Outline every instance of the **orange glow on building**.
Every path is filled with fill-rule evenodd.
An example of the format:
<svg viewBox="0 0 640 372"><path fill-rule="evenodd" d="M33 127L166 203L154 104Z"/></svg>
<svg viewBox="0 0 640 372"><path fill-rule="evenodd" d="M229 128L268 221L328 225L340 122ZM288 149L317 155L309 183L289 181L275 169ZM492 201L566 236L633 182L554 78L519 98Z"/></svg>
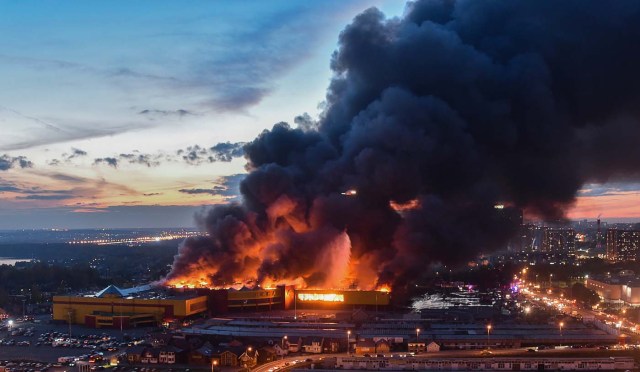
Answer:
<svg viewBox="0 0 640 372"><path fill-rule="evenodd" d="M298 300L303 301L311 301L332 302L344 302L344 294L332 293L298 293L297 296Z"/></svg>

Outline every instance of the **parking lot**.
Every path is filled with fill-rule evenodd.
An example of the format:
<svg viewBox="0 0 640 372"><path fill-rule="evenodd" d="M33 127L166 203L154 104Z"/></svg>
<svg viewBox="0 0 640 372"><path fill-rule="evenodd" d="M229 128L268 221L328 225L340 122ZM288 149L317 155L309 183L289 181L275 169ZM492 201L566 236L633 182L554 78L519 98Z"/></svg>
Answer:
<svg viewBox="0 0 640 372"><path fill-rule="evenodd" d="M63 324L50 324L48 318L44 316L33 320L24 321L18 320L0 322L0 362L19 361L34 361L52 363L56 363L60 357L80 357L84 356L83 360L88 360L91 355L102 355L105 359L123 351L127 346L132 344L154 329L150 328L145 328L125 330L101 329L91 329L77 325L71 325L71 335L69 335L70 326Z"/></svg>

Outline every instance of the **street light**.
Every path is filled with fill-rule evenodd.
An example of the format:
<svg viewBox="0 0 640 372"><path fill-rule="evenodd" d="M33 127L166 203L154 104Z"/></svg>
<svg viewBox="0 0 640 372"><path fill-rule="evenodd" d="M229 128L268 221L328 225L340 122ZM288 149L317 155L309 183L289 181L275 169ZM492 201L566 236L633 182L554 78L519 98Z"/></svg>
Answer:
<svg viewBox="0 0 640 372"><path fill-rule="evenodd" d="M350 336L351 332L349 329L347 332L347 354L349 354L350 350Z"/></svg>
<svg viewBox="0 0 640 372"><path fill-rule="evenodd" d="M564 325L564 323L562 322L559 323L560 337L560 346L562 346L562 329Z"/></svg>
<svg viewBox="0 0 640 372"><path fill-rule="evenodd" d="M282 345L281 344L282 348L281 346L282 352L282 359L284 359L284 341L288 339L287 335L284 335L284 336L281 341Z"/></svg>
<svg viewBox="0 0 640 372"><path fill-rule="evenodd" d="M212 359L211 368L211 372L214 372L215 368L218 364L218 360L216 359Z"/></svg>
<svg viewBox="0 0 640 372"><path fill-rule="evenodd" d="M490 332L492 328L492 325L490 324L488 324L486 328L487 328L487 350L490 349Z"/></svg>
<svg viewBox="0 0 640 372"><path fill-rule="evenodd" d="M419 338L420 328L416 328L416 341L419 342Z"/></svg>

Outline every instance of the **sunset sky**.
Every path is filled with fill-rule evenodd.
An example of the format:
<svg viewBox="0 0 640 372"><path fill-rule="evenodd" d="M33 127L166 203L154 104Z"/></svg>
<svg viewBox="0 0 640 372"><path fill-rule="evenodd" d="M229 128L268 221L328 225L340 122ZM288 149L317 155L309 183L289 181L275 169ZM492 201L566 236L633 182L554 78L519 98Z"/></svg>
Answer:
<svg viewBox="0 0 640 372"><path fill-rule="evenodd" d="M0 177L0 229L35 228L146 227L193 226L193 213L206 206L238 199L238 185L245 171L241 148L263 130L282 120L293 124L295 116L307 113L314 119L319 115L331 74L329 63L341 30L356 14L374 5L390 17L402 15L404 3L393 0L327 1L251 1L196 1L187 3L172 1L84 1L52 2L0 0ZM585 185L568 217L593 219L601 213L606 221L640 218L638 184Z"/></svg>

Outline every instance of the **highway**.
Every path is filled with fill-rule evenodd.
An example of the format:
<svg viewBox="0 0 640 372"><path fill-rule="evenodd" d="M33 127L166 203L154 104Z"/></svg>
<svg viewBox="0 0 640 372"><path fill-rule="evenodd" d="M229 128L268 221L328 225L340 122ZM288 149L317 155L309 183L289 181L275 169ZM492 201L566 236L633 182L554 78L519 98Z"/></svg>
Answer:
<svg viewBox="0 0 640 372"><path fill-rule="evenodd" d="M604 350L596 348L587 348L573 349L569 348L555 349L549 349L532 352L527 348L518 348L514 349L493 349L488 352L484 350L454 350L419 354L412 357L418 358L465 358L476 357L480 358L485 357L534 357L538 358L545 357L580 357L584 356L593 357L629 356L630 351L618 350ZM305 367L311 364L308 360L316 361L324 359L335 358L341 356L349 356L345 353L338 354L325 354L298 356L287 357L279 360L261 365L252 370L254 372L267 372L280 371L295 368ZM396 352L392 355L405 355L408 353Z"/></svg>
<svg viewBox="0 0 640 372"><path fill-rule="evenodd" d="M584 319L589 318L596 320L608 325L619 332L624 332L627 337L634 335L634 340L640 333L640 326L636 323L627 320L614 314L609 314L602 312L589 309L582 309L577 306L573 300L570 300L549 291L546 292L538 291L532 288L525 288L522 292L529 301L536 304L553 308L565 315L573 317L579 317Z"/></svg>
<svg viewBox="0 0 640 372"><path fill-rule="evenodd" d="M302 367L311 364L311 362L306 362L307 360L316 361L326 358L334 358L340 356L347 356L346 352L341 354L326 354L312 355L298 356L286 357L283 359L261 365L252 370L254 372L271 372L275 370L281 370L285 368Z"/></svg>

